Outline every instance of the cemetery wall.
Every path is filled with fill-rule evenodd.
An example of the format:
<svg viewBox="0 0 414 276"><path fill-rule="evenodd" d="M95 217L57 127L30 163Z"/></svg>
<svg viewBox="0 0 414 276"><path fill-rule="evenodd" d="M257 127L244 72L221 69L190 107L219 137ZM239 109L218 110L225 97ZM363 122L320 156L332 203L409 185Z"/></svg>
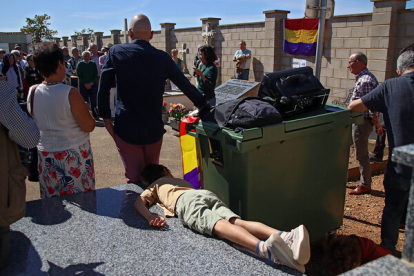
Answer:
<svg viewBox="0 0 414 276"><path fill-rule="evenodd" d="M380 82L392 77L396 77L396 61L399 50L414 41L414 9L409 10L405 9L406 0L374 0L372 13L346 15L336 16L326 22L320 80L323 86L331 89L331 95L328 101L345 98L354 85L355 77L347 70L348 58L353 52L360 51L364 52L368 58L368 68L373 72ZM217 55L221 58L217 86L235 76L234 63L232 59L234 54L239 48L239 40L245 40L248 49L252 51L249 81L260 82L263 74L292 68L293 59L306 60L306 65L314 67L315 57L292 56L283 52L283 19L288 17L289 11L277 10L263 11L265 21L236 24L219 25L220 18L202 18L201 27L175 29L175 23L161 23L161 30L154 31L154 37L150 42L155 47L170 53L171 49L176 48L180 50L185 42L188 51L187 58L187 66L191 74L196 49L198 44L205 44L205 38L201 35L207 31L215 33L213 37L208 38L208 43L215 46ZM103 33L98 33L97 42L99 48L108 43L125 43L121 30L111 30L111 36L103 36ZM77 48L90 43L90 39L77 39ZM61 44L72 47L72 42L66 38L62 38ZM195 84L194 77L191 82Z"/></svg>

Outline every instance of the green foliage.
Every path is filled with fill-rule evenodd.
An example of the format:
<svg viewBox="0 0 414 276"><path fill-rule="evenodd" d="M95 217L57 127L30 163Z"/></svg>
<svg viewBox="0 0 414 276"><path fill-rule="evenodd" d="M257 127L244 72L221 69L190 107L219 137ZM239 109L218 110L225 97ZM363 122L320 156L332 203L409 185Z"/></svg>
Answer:
<svg viewBox="0 0 414 276"><path fill-rule="evenodd" d="M23 33L28 34L32 34L32 42L52 41L54 38L58 33L57 31L49 29L48 25L49 26L51 25L48 21L51 17L46 14L42 15L35 15L34 19L30 18L26 18L26 21L27 25L22 27L20 30Z"/></svg>
<svg viewBox="0 0 414 276"><path fill-rule="evenodd" d="M89 34L90 37L92 37L92 35L94 32L94 30L89 28L86 30L85 28L80 31L78 31L74 30L74 35L77 35L80 40L82 38L82 34Z"/></svg>

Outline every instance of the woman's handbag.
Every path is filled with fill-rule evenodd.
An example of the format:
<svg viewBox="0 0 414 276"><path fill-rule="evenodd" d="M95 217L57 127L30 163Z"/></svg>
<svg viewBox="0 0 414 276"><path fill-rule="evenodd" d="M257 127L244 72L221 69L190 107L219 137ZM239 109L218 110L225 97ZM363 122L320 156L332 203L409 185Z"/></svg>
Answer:
<svg viewBox="0 0 414 276"><path fill-rule="evenodd" d="M25 216L26 200L26 192L25 179L29 174L23 165L21 165L17 144L8 138L8 130L0 124L0 227L4 227L8 226L21 218Z"/></svg>

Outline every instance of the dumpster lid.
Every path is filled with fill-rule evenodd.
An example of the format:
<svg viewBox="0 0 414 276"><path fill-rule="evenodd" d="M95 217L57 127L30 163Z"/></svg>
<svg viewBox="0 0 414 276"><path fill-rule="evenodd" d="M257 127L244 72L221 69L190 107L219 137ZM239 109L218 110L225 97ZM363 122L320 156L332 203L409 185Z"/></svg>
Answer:
<svg viewBox="0 0 414 276"><path fill-rule="evenodd" d="M329 104L324 107L317 109L309 110L308 112L297 114L278 124L274 124L258 128L245 129L241 132L236 133L232 128L221 127L215 123L206 121L204 122L200 121L197 127L197 132L214 139L216 137L219 139L225 137L242 142L252 140L264 138L269 139L284 139L275 137L284 137L285 134L329 124L333 127L337 125L348 125L352 124L354 118L360 116L360 113L350 112L347 108L330 105Z"/></svg>

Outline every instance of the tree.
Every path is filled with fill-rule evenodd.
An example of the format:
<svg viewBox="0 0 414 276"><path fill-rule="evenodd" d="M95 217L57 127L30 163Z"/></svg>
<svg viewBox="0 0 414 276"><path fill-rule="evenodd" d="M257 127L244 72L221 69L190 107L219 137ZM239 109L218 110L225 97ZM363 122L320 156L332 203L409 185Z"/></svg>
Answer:
<svg viewBox="0 0 414 276"><path fill-rule="evenodd" d="M76 35L79 37L77 38L82 38L82 34L89 34L90 38L92 38L92 34L94 33L94 30L89 28L86 30L87 29L83 29L79 32L75 30L74 31L74 35Z"/></svg>
<svg viewBox="0 0 414 276"><path fill-rule="evenodd" d="M26 17L26 21L27 25L22 27L20 30L23 33L28 34L32 34L32 42L35 42L50 41L54 39L54 36L58 34L58 32L54 30L48 29L51 24L47 22L51 17L46 14L42 15L35 15L35 19L27 18Z"/></svg>

